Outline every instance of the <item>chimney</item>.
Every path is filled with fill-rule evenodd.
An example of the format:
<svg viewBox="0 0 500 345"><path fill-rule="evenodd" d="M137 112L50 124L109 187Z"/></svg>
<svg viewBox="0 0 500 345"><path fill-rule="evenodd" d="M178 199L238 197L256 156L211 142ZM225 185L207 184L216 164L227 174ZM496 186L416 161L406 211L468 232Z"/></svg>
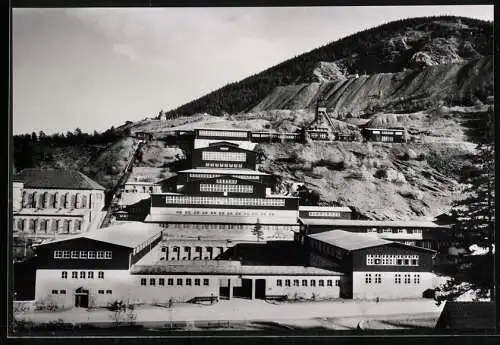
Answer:
<svg viewBox="0 0 500 345"><path fill-rule="evenodd" d="M22 195L24 187L24 183L22 182L13 182L12 201L13 209L12 207L13 212L17 212L21 210L22 208Z"/></svg>

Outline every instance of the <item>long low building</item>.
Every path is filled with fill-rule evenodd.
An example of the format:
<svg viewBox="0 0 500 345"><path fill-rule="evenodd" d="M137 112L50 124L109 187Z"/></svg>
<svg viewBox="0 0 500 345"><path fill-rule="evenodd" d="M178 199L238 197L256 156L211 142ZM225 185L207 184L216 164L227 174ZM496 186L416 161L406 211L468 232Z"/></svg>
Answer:
<svg viewBox="0 0 500 345"><path fill-rule="evenodd" d="M450 230L450 226L439 225L433 222L427 221L384 221L364 220L307 218L299 217L300 231L296 236L303 236L309 234L314 234L334 230L343 230L351 232L368 234L377 237L410 245L437 250L448 247L447 238Z"/></svg>

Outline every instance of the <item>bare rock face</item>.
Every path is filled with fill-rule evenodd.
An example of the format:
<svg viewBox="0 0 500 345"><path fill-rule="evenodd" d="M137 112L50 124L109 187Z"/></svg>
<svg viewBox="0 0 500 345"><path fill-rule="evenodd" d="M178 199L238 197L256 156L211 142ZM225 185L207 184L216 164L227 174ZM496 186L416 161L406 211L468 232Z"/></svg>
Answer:
<svg viewBox="0 0 500 345"><path fill-rule="evenodd" d="M316 80L320 82L329 81L337 82L338 81L342 81L347 79L342 70L335 62L319 62L317 66L313 71L313 75Z"/></svg>
<svg viewBox="0 0 500 345"><path fill-rule="evenodd" d="M430 55L424 52L416 52L411 58L409 64L412 67L417 68L436 65L436 64L432 59Z"/></svg>

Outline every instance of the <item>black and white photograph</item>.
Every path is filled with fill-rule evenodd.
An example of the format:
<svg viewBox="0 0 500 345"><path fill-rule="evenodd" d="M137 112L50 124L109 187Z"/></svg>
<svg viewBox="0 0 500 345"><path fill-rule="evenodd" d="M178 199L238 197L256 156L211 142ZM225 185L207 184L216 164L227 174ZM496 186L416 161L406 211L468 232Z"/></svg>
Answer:
<svg viewBox="0 0 500 345"><path fill-rule="evenodd" d="M358 336L381 335L490 334L496 330L495 279L495 220L494 5L435 5L423 6L129 7L11 8L10 139L8 250L10 311L8 337L154 337L298 335Z"/></svg>

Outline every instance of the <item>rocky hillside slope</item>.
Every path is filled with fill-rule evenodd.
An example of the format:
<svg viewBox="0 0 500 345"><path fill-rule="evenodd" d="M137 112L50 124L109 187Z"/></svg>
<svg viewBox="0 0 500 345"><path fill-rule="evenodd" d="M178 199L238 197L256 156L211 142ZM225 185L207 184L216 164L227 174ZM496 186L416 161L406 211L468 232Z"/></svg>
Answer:
<svg viewBox="0 0 500 345"><path fill-rule="evenodd" d="M175 117L207 112L214 115L231 114L248 111L255 107L277 87L322 82L342 83L345 79L357 74L366 76L357 82L348 81L346 87L352 84L356 89L366 79L378 86L378 78L368 77L376 74L402 72L406 69L415 69L452 63L460 63L493 55L493 23L468 18L448 17L437 17L412 18L392 22L357 33L308 52L279 64L260 73L236 83L232 83L207 95L168 112L169 116ZM414 78L417 71L398 76L409 79ZM441 71L428 70L438 74L447 73L447 68ZM314 90L303 90L314 95ZM384 79L385 85L390 81ZM313 84L310 88L318 87Z"/></svg>

